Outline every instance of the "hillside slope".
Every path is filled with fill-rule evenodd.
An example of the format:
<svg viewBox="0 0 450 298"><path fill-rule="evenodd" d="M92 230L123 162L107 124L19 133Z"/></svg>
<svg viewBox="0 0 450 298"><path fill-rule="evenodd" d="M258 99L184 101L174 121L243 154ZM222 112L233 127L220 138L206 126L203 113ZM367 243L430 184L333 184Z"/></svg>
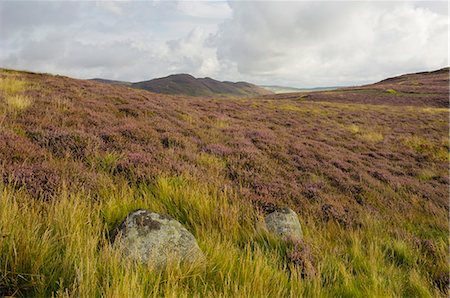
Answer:
<svg viewBox="0 0 450 298"><path fill-rule="evenodd" d="M97 78L95 78L90 80L102 83L110 84L114 85L131 86L133 83L122 81L112 80Z"/></svg>
<svg viewBox="0 0 450 298"><path fill-rule="evenodd" d="M345 103L360 103L385 105L404 105L417 106L448 107L449 89L449 67L434 71L408 74L383 80L377 83L358 87L342 88L330 91L322 92L308 92L281 94L274 96L268 96L267 99L305 99L311 101L329 101Z"/></svg>
<svg viewBox="0 0 450 298"><path fill-rule="evenodd" d="M244 82L239 82L235 83L226 81L222 82L209 78L196 78L187 74L178 74L141 82L133 83L132 87L151 91L157 93L196 96L255 96L259 95L272 94L272 92L256 85Z"/></svg>
<svg viewBox="0 0 450 298"><path fill-rule="evenodd" d="M448 94L440 85L448 81L448 73L414 75L419 82L438 76L427 84L420 85L408 96L403 84L390 81L367 87L313 93L304 97L293 95L273 95L260 98L202 98L156 94L144 90L44 74L0 70L0 217L0 295L49 296L61 293L78 296L126 296L132 293L137 297L160 296L319 296L446 296L448 285L448 175L449 147ZM129 211L145 208L170 215L181 222L194 234L207 257L204 267L171 267L161 273L126 263L108 243L108 233ZM262 215L285 205L299 213L305 236L304 243L294 247L261 231ZM306 273L305 264L314 269Z"/></svg>

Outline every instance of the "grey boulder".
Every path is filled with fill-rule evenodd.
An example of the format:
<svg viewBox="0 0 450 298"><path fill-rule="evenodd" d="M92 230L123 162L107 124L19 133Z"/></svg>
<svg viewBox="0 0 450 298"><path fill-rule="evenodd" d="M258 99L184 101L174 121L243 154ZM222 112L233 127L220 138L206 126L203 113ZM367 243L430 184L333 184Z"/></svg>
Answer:
<svg viewBox="0 0 450 298"><path fill-rule="evenodd" d="M301 226L296 213L292 210L288 208L284 208L273 212L269 214L265 217L265 223L268 231L284 238L287 238L296 241L302 240L303 236Z"/></svg>
<svg viewBox="0 0 450 298"><path fill-rule="evenodd" d="M130 213L120 225L116 229L113 234L113 245L121 250L124 255L143 264L149 264L157 268L163 267L170 262L194 262L203 259L204 256L193 235L177 221L169 216L155 213L142 209Z"/></svg>

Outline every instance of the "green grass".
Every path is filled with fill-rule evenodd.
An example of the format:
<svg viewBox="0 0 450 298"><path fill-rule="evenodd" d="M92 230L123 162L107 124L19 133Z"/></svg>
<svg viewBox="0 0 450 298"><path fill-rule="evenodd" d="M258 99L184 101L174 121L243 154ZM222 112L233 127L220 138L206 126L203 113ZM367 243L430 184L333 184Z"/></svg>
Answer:
<svg viewBox="0 0 450 298"><path fill-rule="evenodd" d="M417 135L414 135L403 138L403 144L418 153L423 155L428 156L433 160L442 161L449 161L449 157L448 140L443 140L440 144L432 141L423 137Z"/></svg>
<svg viewBox="0 0 450 298"><path fill-rule="evenodd" d="M99 171L110 174L113 172L116 167L122 156L120 153L114 152L108 152L102 155L97 155L92 158L87 159L86 161L87 165Z"/></svg>
<svg viewBox="0 0 450 298"><path fill-rule="evenodd" d="M396 90L392 89L387 89L386 92L390 94L395 95L398 93Z"/></svg>
<svg viewBox="0 0 450 298"><path fill-rule="evenodd" d="M24 192L3 185L0 194L0 288L19 295L32 296L70 296L143 297L161 296L182 297L198 296L217 297L248 297L320 296L365 297L396 296L420 297L445 296L432 286L429 264L434 263L439 265L436 270L445 270L447 261L424 255L406 238L395 238L391 234L398 225L366 217L361 228L346 230L333 223L324 225L313 216L302 218L306 242L312 246L317 276L301 278L301 268L288 262L285 256L286 244L262 229L262 218L251 206L244 202L234 193L226 189L219 190L212 186L183 176L175 177L161 177L152 185L107 185L96 200L87 194L62 191L57 198L47 202L29 199ZM122 258L109 243L108 234L130 211L145 208L172 216L188 228L196 237L208 260L203 264L172 264L160 272L149 267L137 265ZM446 242L441 240L437 249L446 250Z"/></svg>

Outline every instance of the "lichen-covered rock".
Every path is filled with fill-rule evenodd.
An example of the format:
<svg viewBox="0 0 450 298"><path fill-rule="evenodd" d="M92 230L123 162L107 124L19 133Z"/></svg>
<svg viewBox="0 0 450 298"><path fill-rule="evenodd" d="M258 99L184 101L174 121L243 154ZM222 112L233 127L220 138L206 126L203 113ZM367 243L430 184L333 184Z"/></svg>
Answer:
<svg viewBox="0 0 450 298"><path fill-rule="evenodd" d="M265 219L266 226L269 231L277 235L296 241L302 240L303 236L300 223L297 214L292 210L288 208L284 208L273 212L266 216Z"/></svg>
<svg viewBox="0 0 450 298"><path fill-rule="evenodd" d="M177 221L169 216L150 212L149 210L140 209L129 214L121 224L116 229L113 234L114 247L119 247L126 256L143 264L150 264L158 268L166 265L169 259L175 262L192 262L205 258L198 245L196 240L192 234Z"/></svg>

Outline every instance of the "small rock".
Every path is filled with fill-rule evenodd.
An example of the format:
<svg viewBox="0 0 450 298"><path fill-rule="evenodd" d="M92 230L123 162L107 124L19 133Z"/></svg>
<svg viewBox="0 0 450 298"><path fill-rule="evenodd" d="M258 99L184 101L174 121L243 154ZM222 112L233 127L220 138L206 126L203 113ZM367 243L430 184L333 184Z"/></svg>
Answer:
<svg viewBox="0 0 450 298"><path fill-rule="evenodd" d="M296 241L302 240L303 236L300 223L297 214L292 210L288 208L284 208L273 212L266 216L265 219L266 226L269 231L277 235L284 237L289 238Z"/></svg>
<svg viewBox="0 0 450 298"><path fill-rule="evenodd" d="M176 262L192 262L205 258L198 245L196 240L192 234L177 221L169 216L155 213L142 209L140 209L129 214L121 224L116 229L113 234L113 242L115 247L120 247L125 256L144 264L150 264L158 268L163 267L167 264L169 259Z"/></svg>

